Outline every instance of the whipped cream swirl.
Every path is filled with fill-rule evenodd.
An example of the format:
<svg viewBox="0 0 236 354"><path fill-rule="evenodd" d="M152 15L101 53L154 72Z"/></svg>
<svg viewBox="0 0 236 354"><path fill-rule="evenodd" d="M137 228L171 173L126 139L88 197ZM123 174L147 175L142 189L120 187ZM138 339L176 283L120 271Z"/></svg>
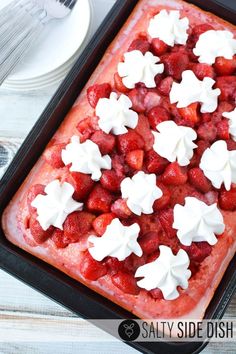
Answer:
<svg viewBox="0 0 236 354"><path fill-rule="evenodd" d="M209 77L205 77L202 81L197 78L192 70L187 70L182 73L182 81L179 83L173 82L170 93L170 101L172 104L177 102L177 108L181 108L186 107L195 102L200 102L201 106L201 113L213 112L216 110L218 103L218 97L221 93L220 89L214 89L212 88L216 81Z"/></svg>
<svg viewBox="0 0 236 354"><path fill-rule="evenodd" d="M110 93L110 98L100 98L96 107L96 114L99 118L98 124L101 130L103 130L106 134L111 132L115 135L125 134L128 131L126 127L132 128L133 129L137 126L138 122L138 114L131 109L132 105L132 102L127 95L121 94L119 98L115 92Z"/></svg>
<svg viewBox="0 0 236 354"><path fill-rule="evenodd" d="M149 291L153 289L158 288L162 291L164 299L167 300L173 300L179 297L179 293L176 287L180 286L183 290L188 288L188 280L191 275L191 271L188 269L190 262L188 255L183 249L180 249L176 255L173 254L171 248L162 245L159 247L160 251L160 256L153 262L144 265L139 267L135 273L135 277L143 277L143 279L137 281L138 286L145 289Z"/></svg>
<svg viewBox="0 0 236 354"><path fill-rule="evenodd" d="M229 119L229 133L230 133L233 140L236 141L236 107L233 111L229 112L225 112L221 115L224 117L228 119Z"/></svg>
<svg viewBox="0 0 236 354"><path fill-rule="evenodd" d="M97 144L90 140L86 140L84 143L80 143L80 140L78 136L72 136L71 141L62 152L61 157L62 155L62 160L65 165L71 164L70 171L75 172L79 172L87 174L91 174L91 178L96 181L98 181L102 174L100 169L111 169L111 159L108 155L102 156Z"/></svg>
<svg viewBox="0 0 236 354"><path fill-rule="evenodd" d="M121 188L122 198L127 199L127 204L129 208L133 213L137 215L141 215L141 213L148 214L153 213L153 204L157 199L161 198L163 194L160 188L157 187L156 182L156 174L146 174L142 171L140 171L131 178L127 177L121 183Z"/></svg>
<svg viewBox="0 0 236 354"><path fill-rule="evenodd" d="M189 21L187 17L180 19L180 12L178 11L172 10L168 12L166 10L162 10L151 19L149 24L148 31L149 35L153 38L158 38L170 46L174 46L174 44L180 44L185 45L188 37L187 31L189 27Z"/></svg>
<svg viewBox="0 0 236 354"><path fill-rule="evenodd" d="M233 33L225 30L210 30L205 32L200 35L193 52L197 56L199 56L198 60L200 63L204 63L211 64L215 63L215 59L218 57L223 57L227 59L232 59L236 51L236 39L233 38Z"/></svg>
<svg viewBox="0 0 236 354"><path fill-rule="evenodd" d="M158 132L152 131L155 139L154 143L153 148L159 155L167 159L168 161L173 162L177 160L180 166L185 166L189 164L191 159L193 155L193 150L198 146L192 142L197 139L197 135L195 131L191 128L183 126L178 126L175 122L171 121L165 121L157 125Z"/></svg>
<svg viewBox="0 0 236 354"><path fill-rule="evenodd" d="M124 54L124 62L120 62L118 65L118 72L121 78L123 83L127 88L131 89L135 87L135 84L140 83L138 82L144 83L147 88L152 88L156 87L155 78L157 74L163 73L164 69L164 64L158 64L160 61L160 57L154 56L151 52L147 52L144 54L138 50L134 50Z"/></svg>
<svg viewBox="0 0 236 354"><path fill-rule="evenodd" d="M211 181L213 186L219 189L223 183L226 190L230 190L231 186L231 183L236 183L236 150L228 151L226 142L224 140L220 140L212 144L211 147L205 150L202 156L201 161L199 166L203 171L206 177Z"/></svg>
<svg viewBox="0 0 236 354"><path fill-rule="evenodd" d="M107 226L106 230L102 237L91 236L87 239L89 243L94 244L88 250L93 258L98 261L102 261L106 256L116 257L120 261L125 260L129 255L133 253L140 257L142 256L142 250L137 240L140 230L140 226L136 223L129 226L124 226L118 218L112 220L111 224Z"/></svg>
<svg viewBox="0 0 236 354"><path fill-rule="evenodd" d="M35 199L32 201L31 205L37 209L37 219L41 226L43 230L47 230L51 226L53 226L62 230L63 230L63 224L68 215L75 211L82 210L83 204L76 201L72 198L74 191L73 186L66 182L61 184L59 180L54 180L45 187L45 191L46 195L37 195Z"/></svg>
<svg viewBox="0 0 236 354"><path fill-rule="evenodd" d="M210 245L214 245L217 243L217 239L215 235L219 235L223 233L225 228L223 217L221 213L217 207L216 203L209 206L196 198L192 197L185 197L185 205L176 204L174 208L174 219L173 228L177 229L177 236L182 244L186 246L190 246L192 242L196 242L207 241Z"/></svg>

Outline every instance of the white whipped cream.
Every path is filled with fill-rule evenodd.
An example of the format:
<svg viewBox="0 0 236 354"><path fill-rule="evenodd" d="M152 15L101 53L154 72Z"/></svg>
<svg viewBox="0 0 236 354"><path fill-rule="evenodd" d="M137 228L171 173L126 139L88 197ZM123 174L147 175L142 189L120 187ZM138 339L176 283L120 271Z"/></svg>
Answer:
<svg viewBox="0 0 236 354"><path fill-rule="evenodd" d="M158 38L170 46L174 46L174 44L186 44L188 36L187 31L189 27L189 21L187 17L180 19L180 12L172 10L168 13L166 10L162 10L151 19L149 24L148 31L149 35L153 38Z"/></svg>
<svg viewBox="0 0 236 354"><path fill-rule="evenodd" d="M228 119L229 119L229 133L230 133L233 140L236 141L236 107L233 111L229 112L225 112L221 115L224 117Z"/></svg>
<svg viewBox="0 0 236 354"><path fill-rule="evenodd" d="M225 30L210 30L205 32L200 35L193 52L197 56L199 56L198 60L200 63L204 63L211 64L215 63L215 59L218 57L223 57L227 59L232 59L236 51L236 39L233 38L233 33Z"/></svg>
<svg viewBox="0 0 236 354"><path fill-rule="evenodd" d="M196 242L207 241L210 245L214 245L217 243L217 239L215 235L219 235L223 233L225 228L223 217L218 208L216 203L209 206L196 198L192 197L185 197L185 205L176 204L174 208L174 219L173 228L177 229L177 235L181 243L186 246L190 246L192 242Z"/></svg>
<svg viewBox="0 0 236 354"><path fill-rule="evenodd" d="M163 194L160 188L157 187L156 182L156 174L146 174L142 171L140 171L131 178L127 177L121 183L121 188L122 198L127 199L127 204L130 210L137 215L141 215L141 213L148 214L153 213L153 204L157 199L161 198Z"/></svg>
<svg viewBox="0 0 236 354"><path fill-rule="evenodd" d="M126 127L132 128L133 129L137 126L138 122L138 114L131 109L132 105L132 101L125 94L121 94L119 98L115 92L111 92L110 98L100 98L96 107L96 114L99 118L98 122L100 129L107 133L111 132L116 135L124 134L128 131Z"/></svg>
<svg viewBox="0 0 236 354"><path fill-rule="evenodd" d="M189 164L191 159L193 155L193 149L198 146L192 142L197 139L197 135L195 131L191 128L183 126L178 126L175 122L171 121L164 121L157 125L158 132L152 131L155 140L154 141L153 149L161 156L167 159L168 161L173 162L177 160L180 166L185 166Z"/></svg>
<svg viewBox="0 0 236 354"><path fill-rule="evenodd" d="M164 64L160 63L160 57L154 56L151 52L147 52L144 54L138 50L134 50L124 54L124 62L120 62L118 65L118 72L121 78L123 83L126 87L130 89L134 88L136 84L140 82L144 83L146 87L151 88L157 87L154 79L157 74L163 73L164 69Z"/></svg>
<svg viewBox="0 0 236 354"><path fill-rule="evenodd" d="M202 81L197 78L192 70L187 70L182 73L182 81L179 83L173 82L170 93L170 101L172 104L177 102L177 108L181 108L186 107L195 102L201 102L201 113L213 112L216 110L218 103L218 97L221 93L220 89L211 89L215 82L216 81L209 77L205 77Z"/></svg>
<svg viewBox="0 0 236 354"><path fill-rule="evenodd" d="M140 230L140 226L136 223L129 226L124 226L118 218L112 220L111 224L107 226L105 233L101 237L91 236L88 238L88 242L94 245L88 248L91 255L94 259L98 261L102 261L106 256L116 257L119 261L123 261L125 259L131 254L133 253L140 257L143 253L141 248L137 240Z"/></svg>
<svg viewBox="0 0 236 354"><path fill-rule="evenodd" d="M230 190L231 186L231 183L236 183L236 150L228 151L226 141L220 140L212 144L211 147L205 150L202 156L201 161L199 166L203 171L205 175L212 183L214 187L219 189L223 183L226 190Z"/></svg>
<svg viewBox="0 0 236 354"><path fill-rule="evenodd" d="M74 191L73 186L66 182L61 184L59 180L54 180L45 187L45 191L46 195L37 195L35 199L32 201L31 205L37 209L37 219L41 226L43 230L47 230L51 226L53 226L62 230L63 230L63 224L68 215L75 211L82 210L83 204L76 201L72 198Z"/></svg>
<svg viewBox="0 0 236 354"><path fill-rule="evenodd" d="M188 269L190 262L188 255L183 249L179 250L176 256L172 253L172 248L162 245L159 247L160 251L160 256L153 262L144 265L139 267L135 273L135 277L144 277L140 280L137 283L139 287L144 288L149 291L153 289L158 288L162 291L164 299L167 300L173 300L179 297L179 293L176 287L180 286L183 290L188 288L188 280L191 275L191 271Z"/></svg>
<svg viewBox="0 0 236 354"><path fill-rule="evenodd" d="M84 143L80 143L80 140L78 136L73 136L70 143L63 149L61 154L63 163L67 165L71 164L70 171L75 172L79 172L87 174L91 174L91 178L96 181L98 181L102 174L100 169L111 169L111 159L108 155L102 156L97 144L90 140L86 140Z"/></svg>

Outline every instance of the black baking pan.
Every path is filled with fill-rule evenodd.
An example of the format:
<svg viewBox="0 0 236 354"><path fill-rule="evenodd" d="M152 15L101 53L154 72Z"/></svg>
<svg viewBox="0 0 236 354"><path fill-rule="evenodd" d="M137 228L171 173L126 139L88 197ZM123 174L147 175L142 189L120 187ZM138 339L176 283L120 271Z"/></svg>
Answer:
<svg viewBox="0 0 236 354"><path fill-rule="evenodd" d="M28 174L68 112L102 57L106 49L118 32L139 0L118 0L90 42L65 79L19 150L13 161L0 182L0 218L5 208ZM88 319L121 319L134 318L134 316L130 313L76 281L51 266L11 244L5 237L2 229L0 229L0 267L7 272L84 318ZM235 257L229 265L219 286L206 312L205 318L211 319L222 318L226 308L234 292L236 285ZM167 354L176 353L187 354L200 352L207 343L174 343L154 342L146 343L129 342L128 344L144 353L163 353ZM235 7L230 8L230 1L225 0L226 5L222 5L224 0L217 1L209 0L204 2L197 0L191 2L228 20L235 23L236 9L234 1L231 2ZM109 328L102 328L109 332Z"/></svg>

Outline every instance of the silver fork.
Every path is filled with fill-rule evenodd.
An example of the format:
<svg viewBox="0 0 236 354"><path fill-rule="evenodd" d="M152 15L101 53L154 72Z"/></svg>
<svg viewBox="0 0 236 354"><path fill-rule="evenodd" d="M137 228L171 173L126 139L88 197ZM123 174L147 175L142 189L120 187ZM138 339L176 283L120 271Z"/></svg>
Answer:
<svg viewBox="0 0 236 354"><path fill-rule="evenodd" d="M41 35L46 24L53 19L61 19L68 15L76 4L77 0L16 0L11 5L3 9L2 14L0 11L0 49L1 47L0 56L0 86L12 71L19 62L30 49L35 40Z"/></svg>

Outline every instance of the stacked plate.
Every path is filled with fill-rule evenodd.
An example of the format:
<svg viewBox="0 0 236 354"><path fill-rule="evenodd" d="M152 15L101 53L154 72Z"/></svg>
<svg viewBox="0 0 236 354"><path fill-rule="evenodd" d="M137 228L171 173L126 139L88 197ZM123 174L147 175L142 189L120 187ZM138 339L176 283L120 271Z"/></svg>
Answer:
<svg viewBox="0 0 236 354"><path fill-rule="evenodd" d="M55 84L63 78L69 70L91 37L91 32L92 10L89 0L78 0L71 14L62 20L51 20L46 26L38 39L23 59L17 66L14 71L6 80L2 86L8 89L17 90L23 90L38 89ZM13 0L0 0L0 9L11 2Z"/></svg>

